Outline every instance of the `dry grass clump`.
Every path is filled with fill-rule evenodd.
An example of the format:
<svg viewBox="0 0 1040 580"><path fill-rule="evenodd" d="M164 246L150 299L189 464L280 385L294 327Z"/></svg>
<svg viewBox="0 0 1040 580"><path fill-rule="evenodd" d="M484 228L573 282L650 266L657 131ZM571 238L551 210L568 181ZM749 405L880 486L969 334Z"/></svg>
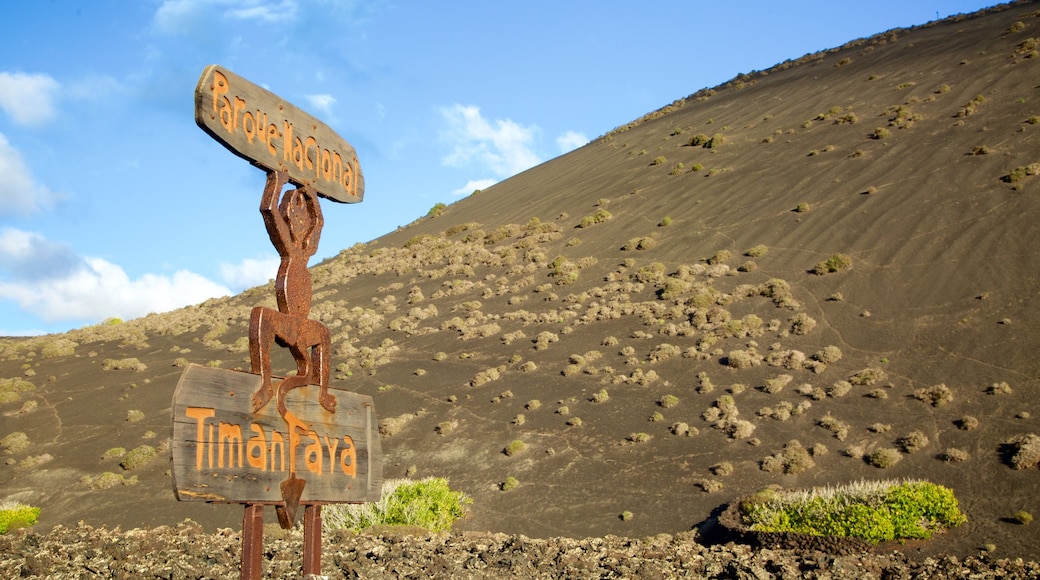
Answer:
<svg viewBox="0 0 1040 580"><path fill-rule="evenodd" d="M725 360L725 364L730 367L736 369L745 369L760 365L764 359L758 352L753 349L743 350L738 350L729 351L729 353Z"/></svg>
<svg viewBox="0 0 1040 580"><path fill-rule="evenodd" d="M32 445L28 437L24 432L17 431L11 433L0 439L0 447L4 448L6 454L12 454L19 453L27 449Z"/></svg>
<svg viewBox="0 0 1040 580"><path fill-rule="evenodd" d="M1040 467L1040 437L1032 433L1015 436L1003 442L1003 450L1008 462L1012 468L1017 470L1026 469L1032 469Z"/></svg>
<svg viewBox="0 0 1040 580"><path fill-rule="evenodd" d="M971 458L968 452L958 448L951 448L946 449L940 456L941 459L947 462L953 463L954 462L964 462Z"/></svg>
<svg viewBox="0 0 1040 580"><path fill-rule="evenodd" d="M827 364L831 364L837 362L842 358L843 354L840 348L836 346L831 345L825 347L820 351L811 356L812 358L817 361Z"/></svg>
<svg viewBox="0 0 1040 580"><path fill-rule="evenodd" d="M521 440L517 439L511 442L503 449L503 453L507 456L511 457L516 455L526 450L527 446L525 442Z"/></svg>
<svg viewBox="0 0 1040 580"><path fill-rule="evenodd" d="M384 437L391 437L399 433L409 421L421 415L418 413L405 413L398 416L385 418L380 420L378 429L380 434Z"/></svg>
<svg viewBox="0 0 1040 580"><path fill-rule="evenodd" d="M866 458L868 463L874 467L883 468L888 468L893 466L899 462L902 458L902 454L897 449L891 448L879 448L870 453Z"/></svg>
<svg viewBox="0 0 1040 580"><path fill-rule="evenodd" d="M760 469L769 473L799 474L815 467L815 463L809 451L797 440L790 440L781 451L766 457L760 461Z"/></svg>
<svg viewBox="0 0 1040 580"><path fill-rule="evenodd" d="M929 444L929 439L921 430L916 430L898 439L897 443L902 450L907 453L915 453Z"/></svg>
<svg viewBox="0 0 1040 580"><path fill-rule="evenodd" d="M80 483L88 487L93 490L102 490L121 485L133 485L138 483L138 479L136 475L128 478L121 474L110 472L104 472L95 476L87 475L80 479Z"/></svg>
<svg viewBox="0 0 1040 580"><path fill-rule="evenodd" d="M449 420L441 422L435 427L435 431L440 435L444 436L450 434L457 428L458 424L457 420Z"/></svg>
<svg viewBox="0 0 1040 580"><path fill-rule="evenodd" d="M761 389L764 393L774 394L779 392L793 380L793 376L787 374L783 374L770 379L767 379Z"/></svg>
<svg viewBox="0 0 1040 580"><path fill-rule="evenodd" d="M810 271L814 274L821 275L838 272L850 269L852 266L852 259L849 255L841 253L837 253L832 255L827 259L817 263Z"/></svg>
<svg viewBox="0 0 1040 580"><path fill-rule="evenodd" d="M887 379L887 374L883 369L876 367L869 367L855 373L848 378L848 382L857 386L871 386L883 380Z"/></svg>
<svg viewBox="0 0 1040 580"><path fill-rule="evenodd" d="M848 424L834 417L829 413L828 413L818 421L817 425L824 428L834 434L835 437L840 441L844 441L847 437L849 428Z"/></svg>
<svg viewBox="0 0 1040 580"><path fill-rule="evenodd" d="M649 441L652 439L652 435L644 432L635 432L630 434L626 437L626 441L633 443L644 443Z"/></svg>
<svg viewBox="0 0 1040 580"><path fill-rule="evenodd" d="M125 470L131 471L146 464L152 460L159 454L155 447L148 445L142 445L126 453L119 465Z"/></svg>
<svg viewBox="0 0 1040 580"><path fill-rule="evenodd" d="M932 386L916 389L913 393L914 398L928 403L934 407L939 407L945 405L953 400L952 391L943 383Z"/></svg>
<svg viewBox="0 0 1040 580"><path fill-rule="evenodd" d="M593 214L582 218L578 227L583 228L587 228L593 225L609 221L613 217L611 213L605 209L600 208Z"/></svg>
<svg viewBox="0 0 1040 580"><path fill-rule="evenodd" d="M708 470L713 474L717 476L726 476L730 475L734 472L734 468L731 462L725 461L714 464Z"/></svg>
<svg viewBox="0 0 1040 580"><path fill-rule="evenodd" d="M102 366L103 370L131 370L140 372L146 369L148 367L137 358L125 358L123 359L105 359Z"/></svg>
<svg viewBox="0 0 1040 580"><path fill-rule="evenodd" d="M0 404L18 402L21 398L22 393L31 392L37 388L32 382L19 378L0 378Z"/></svg>
<svg viewBox="0 0 1040 580"><path fill-rule="evenodd" d="M714 493L720 491L724 488L724 484L717 480L703 478L699 478L694 484L702 489L702 491L706 493Z"/></svg>
<svg viewBox="0 0 1040 580"><path fill-rule="evenodd" d="M534 346L535 350L544 350L548 348L550 344L559 341L559 336L554 333L548 331L544 331L539 333L534 341Z"/></svg>
<svg viewBox="0 0 1040 580"><path fill-rule="evenodd" d="M626 244L621 247L621 251L642 251L651 249L656 245L656 241L653 237L647 236L643 236L630 239Z"/></svg>
<svg viewBox="0 0 1040 580"><path fill-rule="evenodd" d="M839 398L848 394L852 388L852 384L847 381L840 380L835 382L829 387L825 389L827 396L833 398Z"/></svg>
<svg viewBox="0 0 1040 580"><path fill-rule="evenodd" d="M810 333L817 325L817 321L805 313L799 313L790 319L790 333L796 335L804 335Z"/></svg>
<svg viewBox="0 0 1040 580"><path fill-rule="evenodd" d="M998 383L994 383L985 390L986 394L997 395L1001 395L1008 394L1012 393L1012 389L1007 382L1002 382Z"/></svg>
<svg viewBox="0 0 1040 580"><path fill-rule="evenodd" d="M954 422L959 429L968 431L973 430L979 426L979 420L973 416L967 415L959 419Z"/></svg>

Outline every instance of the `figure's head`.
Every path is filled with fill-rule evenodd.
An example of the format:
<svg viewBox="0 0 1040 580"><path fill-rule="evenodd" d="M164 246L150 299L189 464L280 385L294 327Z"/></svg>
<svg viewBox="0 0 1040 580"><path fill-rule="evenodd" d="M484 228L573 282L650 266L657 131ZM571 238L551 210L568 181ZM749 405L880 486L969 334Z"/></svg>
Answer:
<svg viewBox="0 0 1040 580"><path fill-rule="evenodd" d="M280 209L283 213L289 225L290 233L294 241L303 245L321 225L321 217L317 199L312 195L308 195L302 187L287 192L282 201Z"/></svg>

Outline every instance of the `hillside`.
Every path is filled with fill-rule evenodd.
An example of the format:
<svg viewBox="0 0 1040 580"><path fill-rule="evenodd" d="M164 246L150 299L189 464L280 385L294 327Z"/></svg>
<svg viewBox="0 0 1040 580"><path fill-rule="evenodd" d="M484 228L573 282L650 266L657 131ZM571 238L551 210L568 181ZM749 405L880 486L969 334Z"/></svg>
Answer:
<svg viewBox="0 0 1040 580"><path fill-rule="evenodd" d="M313 315L332 329L336 387L371 395L382 423L385 477L442 475L474 498L471 516L456 527L534 536L637 536L691 530L736 497L771 484L797 488L881 478L925 478L955 489L969 524L914 550L968 554L992 543L1000 555L1038 559L1039 530L1009 520L1019 509L1040 515L1040 444L1022 436L1040 432L1040 252L1040 3L1030 2L884 34L740 76L723 86L702 90L563 155L311 268L314 285ZM6 465L0 466L0 499L14 498L43 507L39 527L77 523L130 527L172 524L189 517L208 526L240 527L241 507L175 502L162 442L170 433L172 391L187 362L249 369L246 341L249 311L256 304L274 305L273 285L177 311L53 336L0 340L0 422ZM158 447L160 457L129 471L113 448ZM510 456L503 451L516 439L527 448ZM499 487L511 475L521 484L508 492ZM284 352L275 369L294 368Z"/></svg>

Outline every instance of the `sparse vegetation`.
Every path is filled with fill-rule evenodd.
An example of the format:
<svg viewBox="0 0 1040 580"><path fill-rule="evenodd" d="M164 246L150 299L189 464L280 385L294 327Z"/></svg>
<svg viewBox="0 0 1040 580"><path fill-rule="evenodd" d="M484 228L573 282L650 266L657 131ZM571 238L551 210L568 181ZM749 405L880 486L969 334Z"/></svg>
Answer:
<svg viewBox="0 0 1040 580"><path fill-rule="evenodd" d="M886 480L877 482L866 481L840 486L799 491L780 492L769 489L761 491L738 504L745 524L754 530L768 532L791 532L810 535L859 538L874 543L899 539L927 539L935 532L967 522L953 493L949 488L919 480L900 481Z"/></svg>
<svg viewBox="0 0 1040 580"><path fill-rule="evenodd" d="M473 500L463 492L451 490L447 479L431 477L416 481L405 479L393 479L384 481L380 500L376 502L353 504L337 504L324 506L322 520L322 529L328 532L339 529L357 532L376 526L410 526L423 528L432 532L448 531L457 520L464 518Z"/></svg>
<svg viewBox="0 0 1040 580"><path fill-rule="evenodd" d="M40 512L40 508L11 501L0 502L0 535L5 534L12 530L20 529L30 527L35 524Z"/></svg>
<svg viewBox="0 0 1040 580"><path fill-rule="evenodd" d="M838 253L832 255L827 259L816 264L811 271L813 274L820 275L848 270L852 267L852 258L846 254Z"/></svg>

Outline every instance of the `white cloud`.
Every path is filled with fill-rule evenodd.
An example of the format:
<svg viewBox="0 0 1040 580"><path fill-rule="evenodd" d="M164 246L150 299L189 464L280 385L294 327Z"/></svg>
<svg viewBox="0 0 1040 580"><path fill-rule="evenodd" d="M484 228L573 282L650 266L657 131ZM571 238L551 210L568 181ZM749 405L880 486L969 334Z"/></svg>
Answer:
<svg viewBox="0 0 1040 580"><path fill-rule="evenodd" d="M0 273L7 273L11 279L26 281L35 281L64 276L82 265L82 260L66 245L49 241L41 235L12 228L5 228L0 231Z"/></svg>
<svg viewBox="0 0 1040 580"><path fill-rule="evenodd" d="M151 312L164 312L188 305L202 302L213 297L230 295L230 290L190 271L179 271L170 276L147 274L132 281L121 267L101 259L87 259L84 267L63 278L46 280L30 284L0 282L0 299L15 300L23 309L40 316L48 322L80 319L101 320L114 316L126 319L141 317Z"/></svg>
<svg viewBox="0 0 1040 580"><path fill-rule="evenodd" d="M238 264L220 263L221 275L225 283L235 290L242 290L265 284L276 277L278 268L280 264L280 257L274 256L262 259L247 258Z"/></svg>
<svg viewBox="0 0 1040 580"><path fill-rule="evenodd" d="M36 181L18 150L11 146L4 135L0 133L0 215L26 215L51 208L62 197Z"/></svg>
<svg viewBox="0 0 1040 580"><path fill-rule="evenodd" d="M313 109L315 109L322 113L328 118L333 117L331 107L336 103L336 99L332 95L326 94L315 94L313 95L306 95L306 99Z"/></svg>
<svg viewBox="0 0 1040 580"><path fill-rule="evenodd" d="M469 195L476 190L483 190L498 182L494 179L483 179L479 180L470 180L462 187L452 191L452 195L458 196Z"/></svg>
<svg viewBox="0 0 1040 580"><path fill-rule="evenodd" d="M170 275L147 274L132 280L121 267L102 259L77 257L68 247L48 240L38 234L5 228L0 235L0 300L13 300L23 310L34 314L49 322L65 320L100 320L114 316L127 319L143 316L151 312L163 312L231 293L229 289L192 272L183 270Z"/></svg>
<svg viewBox="0 0 1040 580"><path fill-rule="evenodd" d="M26 126L40 125L52 119L56 113L55 102L60 85L56 80L45 74L29 74L18 72L0 72L0 106L15 124Z"/></svg>
<svg viewBox="0 0 1040 580"><path fill-rule="evenodd" d="M541 161L530 147L537 130L537 126L525 127L510 120L496 120L492 123L483 118L478 107L456 104L451 107L443 108L441 114L448 127L441 135L453 148L451 153L443 158L443 164L457 167L477 162L501 177L507 177L534 166Z"/></svg>
<svg viewBox="0 0 1040 580"><path fill-rule="evenodd" d="M157 27L163 32L177 34L190 33L202 22L214 19L248 21L268 23L277 23L295 20L298 12L298 3L294 0L269 1L265 0L164 0L154 17Z"/></svg>
<svg viewBox="0 0 1040 580"><path fill-rule="evenodd" d="M582 133L573 131L568 131L562 135L561 135L556 138L556 143L561 153L565 153L578 148L588 143L589 139Z"/></svg>

